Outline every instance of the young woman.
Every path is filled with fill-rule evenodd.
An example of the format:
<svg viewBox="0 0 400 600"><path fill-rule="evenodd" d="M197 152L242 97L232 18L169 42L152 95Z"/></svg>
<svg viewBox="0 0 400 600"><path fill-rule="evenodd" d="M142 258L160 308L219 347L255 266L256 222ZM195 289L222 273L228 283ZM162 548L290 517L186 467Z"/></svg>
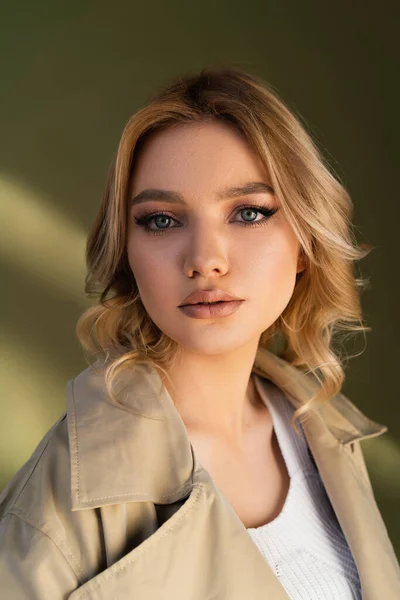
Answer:
<svg viewBox="0 0 400 600"><path fill-rule="evenodd" d="M348 194L328 168L305 128L264 81L235 67L210 67L173 81L130 118L122 134L101 206L87 243L87 293L100 293L100 301L81 316L76 333L93 362L67 385L67 409L0 496L0 577L2 597L9 599L232 600L344 599L393 600L400 598L400 570L387 530L377 507L359 441L383 433L388 428L371 420L340 392L344 380L343 359L335 345L339 332L365 332L360 305L361 278L355 277L354 264L368 252L356 245L351 224L352 204Z"/></svg>

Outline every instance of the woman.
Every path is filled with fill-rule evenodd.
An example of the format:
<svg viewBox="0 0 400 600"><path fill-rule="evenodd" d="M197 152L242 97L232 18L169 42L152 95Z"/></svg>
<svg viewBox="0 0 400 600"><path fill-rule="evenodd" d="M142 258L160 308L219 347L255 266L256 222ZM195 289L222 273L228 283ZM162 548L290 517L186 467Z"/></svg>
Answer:
<svg viewBox="0 0 400 600"><path fill-rule="evenodd" d="M9 600L28 598L209 600L213 599L396 599L400 597L400 569L374 497L360 445L362 439L382 434L388 429L363 415L340 391L344 378L342 360L334 347L334 333L368 331L362 322L359 293L363 281L354 277L354 263L368 253L355 244L351 227L352 200L330 172L303 126L265 82L236 68L205 68L200 74L179 78L163 89L126 124L108 180L104 198L87 244L87 293L100 292L100 302L83 313L76 329L83 348L93 356L93 363L67 385L67 409L3 492L1 499L0 567L3 596Z"/></svg>

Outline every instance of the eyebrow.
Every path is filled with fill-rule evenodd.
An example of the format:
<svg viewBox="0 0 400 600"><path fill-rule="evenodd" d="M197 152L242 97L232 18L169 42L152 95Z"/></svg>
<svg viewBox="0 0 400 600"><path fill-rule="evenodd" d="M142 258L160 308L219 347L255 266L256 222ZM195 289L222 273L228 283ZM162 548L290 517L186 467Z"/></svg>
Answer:
<svg viewBox="0 0 400 600"><path fill-rule="evenodd" d="M161 189L150 188L142 191L132 198L129 205L135 205L150 201L168 202L186 205L186 202L183 196L178 192ZM219 191L217 195L217 200L222 201L229 198L233 198L245 195L260 193L274 194L274 189L270 185L263 182L249 182L244 185L225 188Z"/></svg>

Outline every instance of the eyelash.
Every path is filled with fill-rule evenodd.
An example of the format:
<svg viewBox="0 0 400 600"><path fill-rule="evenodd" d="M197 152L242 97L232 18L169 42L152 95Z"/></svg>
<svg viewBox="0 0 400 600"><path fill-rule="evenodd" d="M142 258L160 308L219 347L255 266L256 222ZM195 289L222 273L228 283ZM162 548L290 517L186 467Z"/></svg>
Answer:
<svg viewBox="0 0 400 600"><path fill-rule="evenodd" d="M237 222L241 225L247 227L254 227L266 225L271 217L278 211L278 208L273 208L250 205L244 205L237 208L236 213L240 213L242 210L249 209L263 214L265 218L256 222ZM155 230L150 229L148 224L153 219L159 216L163 215L175 220L171 215L164 211L161 211L156 213L145 213L133 218L137 225L143 227L145 231L151 234L159 235L171 229L171 227Z"/></svg>

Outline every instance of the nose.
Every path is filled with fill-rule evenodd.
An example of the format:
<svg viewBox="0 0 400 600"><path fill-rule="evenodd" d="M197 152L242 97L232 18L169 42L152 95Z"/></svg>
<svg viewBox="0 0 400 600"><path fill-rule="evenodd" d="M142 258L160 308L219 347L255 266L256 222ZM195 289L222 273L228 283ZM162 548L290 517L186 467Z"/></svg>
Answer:
<svg viewBox="0 0 400 600"><path fill-rule="evenodd" d="M198 228L196 234L191 237L188 245L184 250L185 254L183 271L191 279L196 271L207 280L213 277L214 272L221 276L227 272L228 268L228 261L226 245L222 241L221 237L210 231L206 232L202 229Z"/></svg>

